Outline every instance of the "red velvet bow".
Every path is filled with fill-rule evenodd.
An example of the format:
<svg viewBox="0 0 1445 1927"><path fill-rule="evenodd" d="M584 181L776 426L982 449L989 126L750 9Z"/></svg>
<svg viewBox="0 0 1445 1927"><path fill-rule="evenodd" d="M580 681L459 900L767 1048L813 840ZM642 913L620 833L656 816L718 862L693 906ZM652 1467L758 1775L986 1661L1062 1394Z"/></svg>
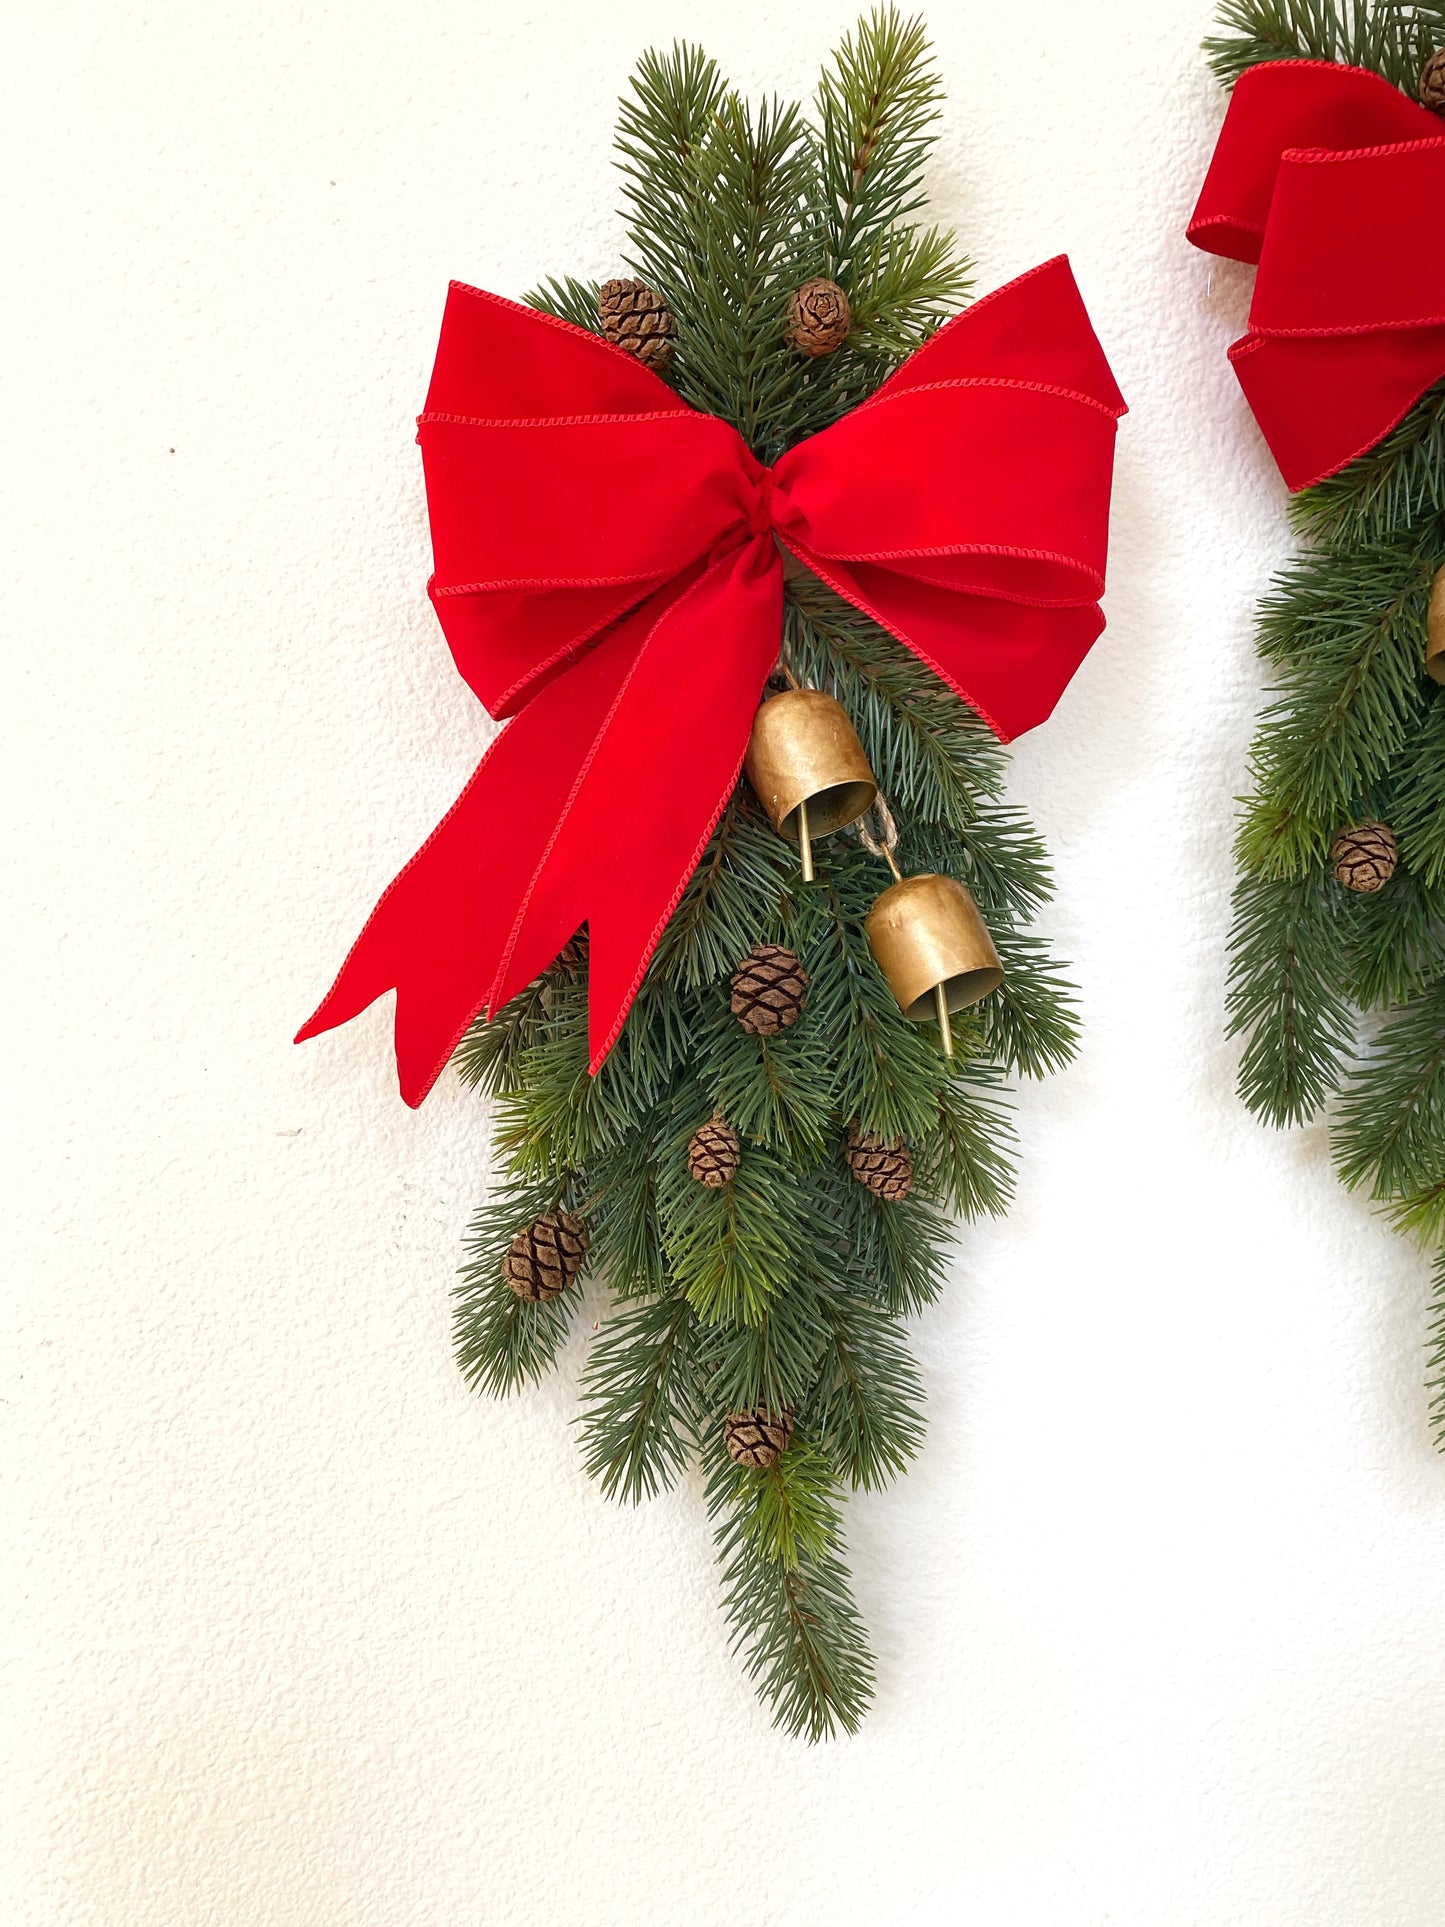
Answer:
<svg viewBox="0 0 1445 1927"><path fill-rule="evenodd" d="M1445 252L1439 244L1445 195L1445 131L1439 119L1372 72L1324 62L1284 61L1248 69L1237 82L1187 237L1202 249L1259 266L1247 333L1228 350L1245 395L1290 488L1296 491L1336 472L1380 440L1445 371Z"/></svg>
<svg viewBox="0 0 1445 1927"><path fill-rule="evenodd" d="M452 284L421 432L435 559L431 595L459 670L493 715L512 718L443 822L384 894L325 999L297 1040L349 1020L394 985L396 1050L403 1097L418 1105L479 1009L495 1012L553 959L584 922L589 926L590 1045L594 1072L616 1039L655 946L737 779L761 690L779 655L783 580L780 546L903 641L1007 738L1045 719L1101 628L1113 440L1124 406L1063 257L982 300L942 329L857 410L763 468L731 425L688 408L660 378L594 335L467 286Z"/></svg>

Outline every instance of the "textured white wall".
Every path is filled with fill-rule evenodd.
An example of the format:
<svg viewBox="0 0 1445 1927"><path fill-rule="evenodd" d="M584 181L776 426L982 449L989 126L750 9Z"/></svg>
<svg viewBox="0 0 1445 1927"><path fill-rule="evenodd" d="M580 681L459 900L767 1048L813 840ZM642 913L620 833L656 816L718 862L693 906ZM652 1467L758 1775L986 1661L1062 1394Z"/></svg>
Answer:
<svg viewBox="0 0 1445 1927"><path fill-rule="evenodd" d="M823 0L564 3L52 4L12 21L4 114L3 483L17 566L6 592L9 856L12 1303L2 1459L16 1531L7 1606L14 1847L0 1918L24 1927L616 1927L964 1921L998 1927L1436 1927L1445 1916L1440 1800L1445 1751L1445 1464L1428 1450L1421 1379L1425 1265L1333 1184L1321 1133L1268 1136L1237 1107L1220 1023L1230 821L1257 684L1246 634L1251 599L1285 546L1282 497L1222 359L1247 305L1247 276L1189 251L1180 235L1221 109L1197 51L1207 0L935 0L931 18L952 104L932 186L993 284L1066 247L1125 390L1107 634L1053 722L1017 753L1014 790L1040 817L1060 861L1056 929L1081 983L1089 1040L1077 1069L1024 1099L1021 1199L1010 1221L966 1236L949 1298L918 1325L932 1418L926 1456L897 1490L853 1505L850 1543L880 1662L879 1704L861 1738L814 1752L774 1736L726 1651L696 1490L623 1513L585 1481L568 1433L593 1307L556 1382L506 1407L470 1397L449 1357L450 1274L485 1171L485 1119L450 1079L416 1117L394 1097L386 1010L302 1052L288 1045L382 885L452 800L487 733L427 612L422 482L412 437L449 274L517 294L548 269L607 273L617 258L608 150L613 102L640 47L686 26L748 90L802 91L852 8Z"/></svg>

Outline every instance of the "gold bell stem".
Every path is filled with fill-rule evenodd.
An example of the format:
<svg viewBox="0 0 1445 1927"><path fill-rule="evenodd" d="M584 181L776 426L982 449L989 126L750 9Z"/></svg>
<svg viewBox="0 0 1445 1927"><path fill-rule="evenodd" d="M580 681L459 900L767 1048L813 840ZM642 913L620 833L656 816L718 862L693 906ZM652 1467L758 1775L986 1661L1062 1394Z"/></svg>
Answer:
<svg viewBox="0 0 1445 1927"><path fill-rule="evenodd" d="M942 1047L945 1055L951 1059L954 1054L953 1044L945 984L941 983L935 987L934 994L937 1019L940 1028Z"/></svg>
<svg viewBox="0 0 1445 1927"><path fill-rule="evenodd" d="M814 882L814 871L807 799L799 802L797 814L802 880L807 883Z"/></svg>

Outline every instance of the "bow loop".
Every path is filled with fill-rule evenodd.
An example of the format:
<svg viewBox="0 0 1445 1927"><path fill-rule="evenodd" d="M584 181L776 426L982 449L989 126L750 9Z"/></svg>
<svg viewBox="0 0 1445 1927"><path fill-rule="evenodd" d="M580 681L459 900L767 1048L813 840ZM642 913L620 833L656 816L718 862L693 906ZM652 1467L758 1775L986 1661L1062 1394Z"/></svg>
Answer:
<svg viewBox="0 0 1445 1927"><path fill-rule="evenodd" d="M423 456L434 557L429 593L461 674L494 716L509 717L609 625L702 557L747 538L759 466L730 425L684 406L665 382L624 352L586 331L455 281L449 289L437 360L418 434Z"/></svg>
<svg viewBox="0 0 1445 1927"><path fill-rule="evenodd" d="M1044 719L1099 631L1114 427L1123 405L1064 260L1056 260L979 303L924 344L865 405L764 468L730 425L684 406L671 388L618 349L568 324L453 283L426 409L419 422L436 561L430 593L460 671L494 716L512 718L444 823L388 889L303 1037L347 1020L394 984L398 1067L406 1101L419 1104L476 1013L499 1008L587 925L592 1069L613 1045L664 927L738 779L754 712L781 645L783 575L779 543L927 662L1005 738Z"/></svg>
<svg viewBox="0 0 1445 1927"><path fill-rule="evenodd" d="M1325 62L1286 61L1251 68L1237 81L1187 238L1206 251L1259 266L1247 333L1228 351L1249 404L1292 491L1334 474L1382 438L1445 369L1445 258L1421 238L1436 233L1445 199L1445 133L1437 116L1407 99L1378 74Z"/></svg>

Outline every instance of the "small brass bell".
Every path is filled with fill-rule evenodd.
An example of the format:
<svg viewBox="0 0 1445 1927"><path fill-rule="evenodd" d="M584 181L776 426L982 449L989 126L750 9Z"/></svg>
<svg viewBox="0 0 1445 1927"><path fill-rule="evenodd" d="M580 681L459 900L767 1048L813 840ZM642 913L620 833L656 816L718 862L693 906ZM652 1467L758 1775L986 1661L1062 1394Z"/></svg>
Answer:
<svg viewBox="0 0 1445 1927"><path fill-rule="evenodd" d="M1433 579L1427 614L1426 671L1438 683L1445 683L1445 567L1441 567Z"/></svg>
<svg viewBox="0 0 1445 1927"><path fill-rule="evenodd" d="M877 900L863 925L869 947L904 1014L915 1023L937 1018L945 1054L954 1055L949 1013L974 1005L998 987L1004 976L1001 962L972 895L952 877L931 873L901 877L890 850L883 850L897 879Z"/></svg>
<svg viewBox="0 0 1445 1927"><path fill-rule="evenodd" d="M803 881L813 881L812 842L857 821L873 804L878 786L846 709L831 696L819 690L794 688L763 701L756 714L744 762L747 778L779 834L799 840Z"/></svg>

